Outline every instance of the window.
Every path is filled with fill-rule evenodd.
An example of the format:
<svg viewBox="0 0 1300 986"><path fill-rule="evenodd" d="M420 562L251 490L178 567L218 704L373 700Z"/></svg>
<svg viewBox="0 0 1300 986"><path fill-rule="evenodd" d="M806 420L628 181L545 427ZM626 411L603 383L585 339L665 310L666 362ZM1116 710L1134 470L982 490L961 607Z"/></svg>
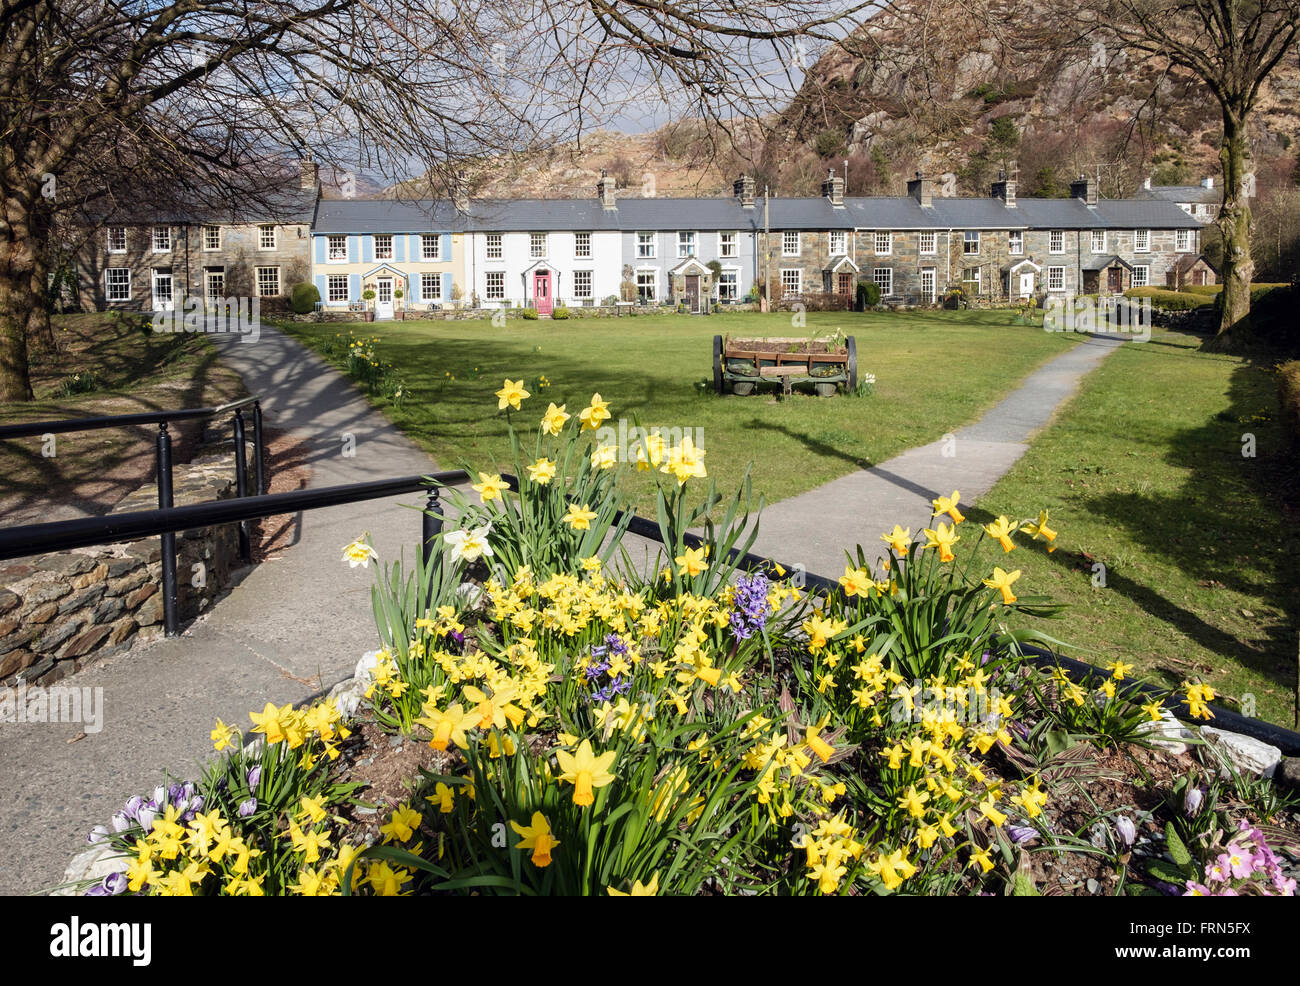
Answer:
<svg viewBox="0 0 1300 986"><path fill-rule="evenodd" d="M486 298L489 300L503 300L505 296L505 276L504 272L486 272ZM499 245L499 234L495 234L497 236Z"/></svg>
<svg viewBox="0 0 1300 986"><path fill-rule="evenodd" d="M733 232L724 232L719 234L719 256L726 258L734 258L738 256L738 240L737 233Z"/></svg>
<svg viewBox="0 0 1300 986"><path fill-rule="evenodd" d="M327 238L328 249L327 254L327 258L329 262L346 262L348 258L347 237L342 235L332 235Z"/></svg>
<svg viewBox="0 0 1300 986"><path fill-rule="evenodd" d="M657 299L657 272L652 271L638 271L636 275L637 298L651 302Z"/></svg>
<svg viewBox="0 0 1300 986"><path fill-rule="evenodd" d="M697 234L693 231L679 231L677 235L677 257L680 259L696 256L696 238Z"/></svg>
<svg viewBox="0 0 1300 986"><path fill-rule="evenodd" d="M1191 230L1184 229L1176 230L1176 250L1179 252L1186 252L1192 250L1191 241Z"/></svg>
<svg viewBox="0 0 1300 986"><path fill-rule="evenodd" d="M933 231L922 231L919 235L919 253L924 254L935 254L937 251L937 233Z"/></svg>
<svg viewBox="0 0 1300 986"><path fill-rule="evenodd" d="M530 257L534 259L547 257L547 234L543 233L530 233Z"/></svg>
<svg viewBox="0 0 1300 986"><path fill-rule="evenodd" d="M874 235L874 250L877 255L887 255L892 253L892 233L889 231L877 231Z"/></svg>
<svg viewBox="0 0 1300 986"><path fill-rule="evenodd" d="M720 301L735 301L738 297L738 272L733 270L724 270L719 277L718 286L718 297Z"/></svg>
<svg viewBox="0 0 1300 986"><path fill-rule="evenodd" d="M802 269L794 268L796 269L782 269L780 274L783 291L786 296L800 296L802 293Z"/></svg>
<svg viewBox="0 0 1300 986"><path fill-rule="evenodd" d="M261 224L258 228L258 239L259 249L264 250L271 250L276 248L277 244L277 232L275 226L271 224Z"/></svg>
<svg viewBox="0 0 1300 986"><path fill-rule="evenodd" d="M591 250L591 233L587 232L575 233L575 250L574 254L575 258L586 259L590 259L592 255ZM583 295L579 297L586 297L590 295Z"/></svg>
<svg viewBox="0 0 1300 986"><path fill-rule="evenodd" d="M108 252L126 252L126 227L122 226L114 226L107 229Z"/></svg>
<svg viewBox="0 0 1300 986"><path fill-rule="evenodd" d="M131 292L131 276L129 268L110 268L105 270L105 282L106 300L110 302L124 302L130 300Z"/></svg>
<svg viewBox="0 0 1300 986"><path fill-rule="evenodd" d="M1143 265L1133 267L1131 279L1131 287L1145 287L1149 285L1149 266Z"/></svg>
<svg viewBox="0 0 1300 986"><path fill-rule="evenodd" d="M588 270L582 270L573 272L573 286L574 296L579 299L590 299L592 296L592 272Z"/></svg>
<svg viewBox="0 0 1300 986"><path fill-rule="evenodd" d="M1093 230L1091 233L1091 251L1094 253L1104 253L1107 248L1107 234L1105 230Z"/></svg>
<svg viewBox="0 0 1300 986"><path fill-rule="evenodd" d="M886 267L881 268L879 267L874 269L873 274L873 280L880 288L882 297L891 296L893 293L893 272L892 268Z"/></svg>
<svg viewBox="0 0 1300 986"><path fill-rule="evenodd" d="M1047 289L1050 291L1063 291L1065 288L1065 267L1061 266L1049 266L1047 269Z"/></svg>
<svg viewBox="0 0 1300 986"><path fill-rule="evenodd" d="M225 272L224 267L212 267L204 269L204 290L205 298L211 301L225 298Z"/></svg>
<svg viewBox="0 0 1300 986"><path fill-rule="evenodd" d="M799 256L801 252L801 237L799 231L785 231L782 237L782 255L789 257Z"/></svg>
<svg viewBox="0 0 1300 986"><path fill-rule="evenodd" d="M1009 231L1008 236L1008 251L1010 255L1023 255L1023 231Z"/></svg>
<svg viewBox="0 0 1300 986"><path fill-rule="evenodd" d="M162 226L155 226L152 231L152 248L154 252L170 252L171 248L171 231L170 227Z"/></svg>
<svg viewBox="0 0 1300 986"><path fill-rule="evenodd" d="M442 259L441 252L441 236L437 234L421 234L421 259L424 261L439 261Z"/></svg>
<svg viewBox="0 0 1300 986"><path fill-rule="evenodd" d="M656 256L655 241L655 234L651 232L637 232L637 246L636 257L639 259L654 259Z"/></svg>
<svg viewBox="0 0 1300 986"><path fill-rule="evenodd" d="M847 233L844 231L829 231L829 251L831 256L847 255Z"/></svg>
<svg viewBox="0 0 1300 986"><path fill-rule="evenodd" d="M394 242L392 234L377 234L374 238L374 255L376 260L392 260L394 257Z"/></svg>
<svg viewBox="0 0 1300 986"><path fill-rule="evenodd" d="M212 251L219 250L221 246L221 228L218 226L204 226L202 232L202 249L206 251Z"/></svg>
<svg viewBox="0 0 1300 986"><path fill-rule="evenodd" d="M426 299L431 300L442 298L442 274L434 272L423 272L421 275L421 296Z"/></svg>
<svg viewBox="0 0 1300 986"><path fill-rule="evenodd" d="M1149 230L1134 230L1134 252L1149 252L1150 241Z"/></svg>
<svg viewBox="0 0 1300 986"><path fill-rule="evenodd" d="M502 234L498 233L488 233L485 240L486 246L486 258L490 260L499 260L503 258Z"/></svg>
<svg viewBox="0 0 1300 986"><path fill-rule="evenodd" d="M1064 241L1064 232L1061 230L1052 230L1049 234L1049 253L1058 254L1064 253L1065 248Z"/></svg>
<svg viewBox="0 0 1300 986"><path fill-rule="evenodd" d="M963 236L963 255L978 255L980 252L980 235L979 231L964 231Z"/></svg>
<svg viewBox="0 0 1300 986"><path fill-rule="evenodd" d="M274 297L280 295L280 268L276 266L260 266L256 268L258 294L262 297Z"/></svg>
<svg viewBox="0 0 1300 986"><path fill-rule="evenodd" d="M981 289L981 270L977 267L972 267L963 269L962 276L961 286L964 294L978 296Z"/></svg>
<svg viewBox="0 0 1300 986"><path fill-rule="evenodd" d="M348 301L348 275L329 275L327 279L327 300L332 303L344 302Z"/></svg>

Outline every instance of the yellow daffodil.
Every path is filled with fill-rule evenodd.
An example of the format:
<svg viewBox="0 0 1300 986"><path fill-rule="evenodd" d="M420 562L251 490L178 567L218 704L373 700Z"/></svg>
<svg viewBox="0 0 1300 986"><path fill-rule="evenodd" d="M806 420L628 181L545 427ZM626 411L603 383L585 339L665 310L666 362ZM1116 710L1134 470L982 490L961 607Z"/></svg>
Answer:
<svg viewBox="0 0 1300 986"><path fill-rule="evenodd" d="M1148 715L1151 721L1159 721L1162 717L1162 703L1159 699L1147 704L1141 705L1142 711Z"/></svg>
<svg viewBox="0 0 1300 986"><path fill-rule="evenodd" d="M1049 510L1041 510L1036 521L1027 521L1022 524L1020 530L1033 536L1035 540L1044 539L1049 545L1049 553L1055 550L1053 542L1057 539L1057 532L1048 526Z"/></svg>
<svg viewBox="0 0 1300 986"><path fill-rule="evenodd" d="M579 419L582 423L582 431L598 429L603 422L610 419L612 415L608 409L608 403L602 399L600 393L596 393L592 396L590 405L580 412Z"/></svg>
<svg viewBox="0 0 1300 986"><path fill-rule="evenodd" d="M224 723L221 719L217 719L214 727L210 734L214 746L214 750L218 752L234 745L239 733L233 728Z"/></svg>
<svg viewBox="0 0 1300 986"><path fill-rule="evenodd" d="M404 843L409 841L414 833L418 830L422 820L420 814L413 809L408 803L403 803L394 810L388 823L380 827L380 831L384 836L384 842L395 841Z"/></svg>
<svg viewBox="0 0 1300 986"><path fill-rule="evenodd" d="M541 430L547 435L558 436L564 425L571 416L565 412L566 405L555 405L552 401L541 421Z"/></svg>
<svg viewBox="0 0 1300 986"><path fill-rule="evenodd" d="M1124 680L1127 674L1134 669L1134 664L1124 664L1126 663L1116 660L1105 665L1106 669L1112 671L1112 676L1115 680L1120 681Z"/></svg>
<svg viewBox="0 0 1300 986"><path fill-rule="evenodd" d="M600 470L615 468L618 463L618 448L614 445L600 445L591 454L590 460L593 469Z"/></svg>
<svg viewBox="0 0 1300 986"><path fill-rule="evenodd" d="M845 573L838 581L847 596L861 595L865 596L867 592L875 583L869 572L861 568L855 568L846 564Z"/></svg>
<svg viewBox="0 0 1300 986"><path fill-rule="evenodd" d="M709 565L705 560L706 554L706 547L692 549L687 548L684 555L676 556L675 561L678 566L678 574L694 578L708 569Z"/></svg>
<svg viewBox="0 0 1300 986"><path fill-rule="evenodd" d="M565 515L560 519L575 530L590 530L590 521L597 517L597 513L591 510L586 503L580 506L570 505Z"/></svg>
<svg viewBox="0 0 1300 986"><path fill-rule="evenodd" d="M953 561L955 557L951 546L962 538L955 533L955 525L950 527L941 522L936 529L924 529L922 532L927 539L926 548L938 547L940 552L940 561L944 563Z"/></svg>
<svg viewBox="0 0 1300 986"><path fill-rule="evenodd" d="M896 524L892 531L881 535L880 539L890 546L894 553L900 556L906 556L911 543L911 533L910 528L902 528Z"/></svg>
<svg viewBox="0 0 1300 986"><path fill-rule="evenodd" d="M1010 536L1016 529L1014 524L1005 516L999 516L996 520L984 526L985 532L991 537L999 541L1005 553L1009 552L1014 549L1015 545Z"/></svg>
<svg viewBox="0 0 1300 986"><path fill-rule="evenodd" d="M611 886L606 888L609 896L658 896L658 873L656 872L648 884L644 884L639 880L635 880L629 894L620 891Z"/></svg>
<svg viewBox="0 0 1300 986"><path fill-rule="evenodd" d="M501 410L510 407L516 410L520 409L521 401L528 398L530 394L523 388L523 380L513 381L506 378L502 389L496 392L499 402L498 409Z"/></svg>
<svg viewBox="0 0 1300 986"><path fill-rule="evenodd" d="M509 485L502 478L499 474L487 474L479 471L480 482L472 485L472 489L479 494L484 503L500 499L503 492L509 489Z"/></svg>
<svg viewBox="0 0 1300 986"><path fill-rule="evenodd" d="M415 723L425 726L433 734L429 744L432 748L445 751L451 742L461 749L466 749L468 745L467 731L475 726L482 716L472 710L468 712L457 702L444 711L426 707L424 715L415 719Z"/></svg>
<svg viewBox="0 0 1300 986"><path fill-rule="evenodd" d="M992 578L983 580L983 585L997 589L1001 592L1004 604L1009 605L1015 602L1017 598L1012 592L1010 586L1021 576L1021 571L1017 570L1008 573L999 567L995 567Z"/></svg>
<svg viewBox="0 0 1300 986"><path fill-rule="evenodd" d="M542 457L532 464L527 466L528 476L531 481L540 485L547 485L556 476L556 463L546 457Z"/></svg>
<svg viewBox="0 0 1300 986"><path fill-rule="evenodd" d="M689 478L707 478L707 471L703 462L706 452L695 445L690 436L684 437L681 444L670 449L667 460L661 468L661 472L674 475L677 479L680 487Z"/></svg>
<svg viewBox="0 0 1300 986"><path fill-rule="evenodd" d="M520 842L516 844L515 849L533 849L531 860L536 867L544 868L552 862L551 850L560 844L560 840L554 838L547 820L541 812L534 811L530 825L524 826L511 819L510 824L516 833L522 837Z"/></svg>
<svg viewBox="0 0 1300 986"><path fill-rule="evenodd" d="M940 497L932 501L933 511L933 517L947 512L955 525L964 521L964 515L956 508L960 498L959 491L954 490L951 497Z"/></svg>
<svg viewBox="0 0 1300 986"><path fill-rule="evenodd" d="M596 757L589 739L584 739L575 754L557 749L556 756L562 773L560 779L575 785L574 803L585 807L594 803L593 790L611 784L616 778L609 770L617 756L614 750Z"/></svg>

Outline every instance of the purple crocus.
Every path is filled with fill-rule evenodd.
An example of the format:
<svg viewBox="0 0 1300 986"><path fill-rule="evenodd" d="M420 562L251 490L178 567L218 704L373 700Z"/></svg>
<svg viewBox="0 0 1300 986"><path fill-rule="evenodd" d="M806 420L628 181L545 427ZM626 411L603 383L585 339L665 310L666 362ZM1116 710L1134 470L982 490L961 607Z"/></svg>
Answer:
<svg viewBox="0 0 1300 986"><path fill-rule="evenodd" d="M1137 833L1135 825L1132 819L1127 816L1121 816L1116 819L1115 824L1116 831L1120 839L1125 847L1132 846L1136 839Z"/></svg>
<svg viewBox="0 0 1300 986"><path fill-rule="evenodd" d="M247 772L247 783L250 791L256 790L260 780L262 769L260 765L256 765Z"/></svg>
<svg viewBox="0 0 1300 986"><path fill-rule="evenodd" d="M258 802L255 797L251 797L238 804L237 813L241 818L247 818L253 815L257 810L258 806Z"/></svg>

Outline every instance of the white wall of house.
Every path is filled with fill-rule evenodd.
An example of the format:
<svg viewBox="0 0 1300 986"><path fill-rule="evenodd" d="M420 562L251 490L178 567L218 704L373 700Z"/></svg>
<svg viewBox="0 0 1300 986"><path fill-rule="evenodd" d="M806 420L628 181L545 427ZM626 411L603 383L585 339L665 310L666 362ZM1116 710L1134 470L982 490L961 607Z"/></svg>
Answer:
<svg viewBox="0 0 1300 986"><path fill-rule="evenodd" d="M618 294L621 277L620 233L616 231L535 230L546 237L543 257L533 256L531 232L501 232L501 257L488 257L490 232L473 232L467 274L482 307L497 308L525 303L531 295L531 279L525 284L525 275L542 263L554 272L553 289L556 302L569 305L598 304L606 297ZM582 271L591 274L590 298L580 298L575 291L575 273ZM503 274L504 299L491 298L489 273ZM579 257L576 253L577 233L590 232L590 257Z"/></svg>

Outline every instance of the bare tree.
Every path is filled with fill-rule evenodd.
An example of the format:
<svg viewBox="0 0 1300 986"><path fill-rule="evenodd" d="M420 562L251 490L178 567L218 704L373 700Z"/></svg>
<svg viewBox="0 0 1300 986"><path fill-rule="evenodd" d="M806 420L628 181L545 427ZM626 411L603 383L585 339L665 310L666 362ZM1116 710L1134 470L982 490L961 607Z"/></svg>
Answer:
<svg viewBox="0 0 1300 986"><path fill-rule="evenodd" d="M61 212L100 209L116 188L158 188L160 174L179 198L253 194L281 169L285 154L312 150L323 163L399 177L418 171L443 184L455 174L456 161L568 137L600 122L619 102L667 95L696 114L725 120L780 92L792 78L790 50L807 39L821 44L838 37L838 24L868 6L817 0L410 0L0 0L0 201L0 400L29 400L28 339L51 254L49 242Z"/></svg>

